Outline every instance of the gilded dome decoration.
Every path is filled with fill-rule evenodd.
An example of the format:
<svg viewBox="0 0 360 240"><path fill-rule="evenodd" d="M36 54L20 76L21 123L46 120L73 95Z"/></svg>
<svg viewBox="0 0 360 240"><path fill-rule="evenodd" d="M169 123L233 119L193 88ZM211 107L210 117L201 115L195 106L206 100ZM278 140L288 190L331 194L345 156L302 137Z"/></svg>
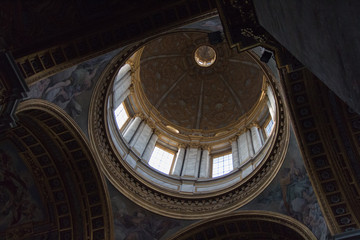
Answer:
<svg viewBox="0 0 360 240"><path fill-rule="evenodd" d="M241 116L250 111L260 97L264 74L258 64L246 53L237 54L236 49L229 49L227 41L210 47L206 33L196 32L185 32L166 35L147 44L142 51L140 65L140 79L142 87L148 101L159 113L173 125L189 129L213 130L223 128L237 122Z"/></svg>
<svg viewBox="0 0 360 240"><path fill-rule="evenodd" d="M132 200L157 213L177 218L196 219L230 211L245 204L258 195L270 182L276 174L285 156L289 135L288 119L284 117L284 108L276 81L262 64L256 55L250 51L241 53L229 48L227 42L210 46L206 32L183 32L166 33L159 37L125 50L113 61L97 84L91 112L89 134L99 155L108 178L118 189Z"/></svg>

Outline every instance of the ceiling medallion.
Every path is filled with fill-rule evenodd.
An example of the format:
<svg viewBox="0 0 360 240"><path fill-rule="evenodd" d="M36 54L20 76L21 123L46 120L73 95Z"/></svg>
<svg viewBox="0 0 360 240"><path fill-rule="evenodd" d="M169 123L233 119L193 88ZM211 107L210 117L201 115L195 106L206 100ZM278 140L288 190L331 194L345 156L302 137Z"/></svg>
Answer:
<svg viewBox="0 0 360 240"><path fill-rule="evenodd" d="M194 54L194 58L197 64L202 67L210 67L215 62L216 58L216 54L215 49L207 45L203 45L199 47L198 47L195 52Z"/></svg>

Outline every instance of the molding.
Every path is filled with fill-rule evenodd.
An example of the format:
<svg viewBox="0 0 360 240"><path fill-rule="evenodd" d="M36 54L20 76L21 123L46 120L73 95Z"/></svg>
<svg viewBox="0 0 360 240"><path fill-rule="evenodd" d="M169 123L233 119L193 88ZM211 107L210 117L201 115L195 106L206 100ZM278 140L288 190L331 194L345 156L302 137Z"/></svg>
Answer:
<svg viewBox="0 0 360 240"><path fill-rule="evenodd" d="M213 229L214 234L217 230L217 227L224 226L224 232L220 235L215 235L222 239L236 237L237 240L241 235L251 234L264 232L268 231L271 234L270 237L274 235L285 233L289 235L285 236L281 236L281 239L291 240L293 236L293 232L297 233L303 240L315 240L317 239L311 231L303 224L297 220L288 216L274 212L253 210L251 211L242 211L213 217L196 223L184 228L168 239L170 240L195 239L195 236L202 235L202 233L208 233L208 230ZM268 223L264 227L260 227L260 229L255 230L248 227L248 224L255 225L260 224L264 222ZM276 224L279 228L285 232L275 232L268 228L270 224ZM232 231L225 231L225 226L229 226L229 224L233 224L234 228ZM239 225L243 226L240 230L235 225ZM249 239L248 237L243 239Z"/></svg>
<svg viewBox="0 0 360 240"><path fill-rule="evenodd" d="M104 176L102 175L96 160L96 154L89 145L85 135L72 118L59 107L47 101L39 99L31 99L21 103L17 109L20 119L26 117L24 127L30 120L39 125L59 146L58 146L64 154L64 162L68 167L73 179L77 179L77 183L73 186L76 191L72 194L77 194L81 203L78 210L82 217L80 224L83 223L83 237L94 239L96 235L104 235L104 239L112 239L114 231L110 199ZM77 238L76 236L78 225L77 216L71 216L73 232L72 238ZM49 195L55 200L54 194L60 189L49 189ZM94 208L100 208L100 214L91 210ZM59 232L68 231L59 225ZM67 136L68 139L64 140L61 136ZM61 170L54 165L57 172ZM63 176L59 172L60 180ZM94 189L88 187L91 185L95 187ZM57 221L64 217L59 216ZM73 207L70 202L69 209ZM43 148L48 148L44 143ZM101 221L95 224L101 217ZM49 181L54 178L50 176ZM37 159L35 156L31 159Z"/></svg>
<svg viewBox="0 0 360 240"><path fill-rule="evenodd" d="M113 59L112 63L106 68L95 87L93 96L90 104L89 123L89 133L91 145L96 150L97 158L105 174L113 185L128 198L146 209L161 215L182 219L199 219L229 212L242 206L253 199L268 186L279 170L284 160L288 145L289 139L289 120L286 113L286 109L280 97L279 87L273 78L269 79L273 86L274 95L278 97L276 100L278 111L274 137L269 141L270 151L266 154L265 159L253 172L238 183L230 187L214 193L194 194L183 194L176 192L165 190L158 186L145 180L134 171L122 158L116 149L113 143L109 133L106 104L108 96L112 89L112 84L115 74L125 62L143 43L137 45L126 49Z"/></svg>
<svg viewBox="0 0 360 240"><path fill-rule="evenodd" d="M300 148L308 174L331 234L334 234L359 228L360 215L358 198L359 190L359 186L353 173L349 158L345 150L344 142L339 133L340 129L332 115L334 110L329 104L329 91L308 69L301 69L297 71L289 72L285 69L282 70L282 83L286 91L287 98L291 116L294 121L294 130L299 143Z"/></svg>
<svg viewBox="0 0 360 240"><path fill-rule="evenodd" d="M144 93L140 79L140 59L144 47L142 47L137 51L135 52L133 57L135 72L133 81L135 90L134 101L136 107L156 123L156 127L169 139L176 142L182 142L185 144L195 141L207 145L214 145L213 142L217 144L224 143L228 143L229 139L242 132L247 125L255 121L264 108L268 108L266 102L265 96L266 96L265 92L262 90L259 98L249 111L241 116L234 122L225 127L213 130L193 129L188 129L174 124L161 115L159 111L151 104ZM246 52L247 56L254 60L264 74L262 82L262 89L267 89L267 87L273 78L268 69L262 64L257 55L251 52ZM179 131L179 133L175 133L166 126L171 126ZM184 30L179 30L175 32L184 32Z"/></svg>

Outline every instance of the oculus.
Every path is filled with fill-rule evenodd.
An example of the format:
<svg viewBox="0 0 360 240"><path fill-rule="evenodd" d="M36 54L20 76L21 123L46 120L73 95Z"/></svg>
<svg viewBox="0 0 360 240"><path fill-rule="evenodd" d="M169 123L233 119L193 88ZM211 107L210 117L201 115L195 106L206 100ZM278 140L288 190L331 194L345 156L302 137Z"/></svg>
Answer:
<svg viewBox="0 0 360 240"><path fill-rule="evenodd" d="M213 65L216 60L216 54L215 50L211 47L206 45L201 45L203 46L198 47L195 52L194 54L194 58L197 64L202 67L209 67L212 65Z"/></svg>

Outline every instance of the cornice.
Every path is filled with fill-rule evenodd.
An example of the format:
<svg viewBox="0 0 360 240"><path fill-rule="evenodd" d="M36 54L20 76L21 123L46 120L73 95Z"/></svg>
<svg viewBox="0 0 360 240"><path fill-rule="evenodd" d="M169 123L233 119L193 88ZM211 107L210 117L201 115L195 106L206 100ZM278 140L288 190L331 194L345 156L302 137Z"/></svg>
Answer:
<svg viewBox="0 0 360 240"><path fill-rule="evenodd" d="M266 155L264 160L253 172L240 182L226 189L213 193L194 195L186 195L165 190L143 179L130 167L123 161L113 144L109 132L106 108L106 104L115 74L130 55L137 49L139 45L126 49L116 57L104 72L97 83L90 105L89 124L89 130L90 142L97 153L99 162L105 174L115 187L130 199L147 209L156 213L166 216L183 219L196 219L208 217L234 210L247 203L257 196L271 181L275 176L284 160L288 145L289 139L289 120L285 112L286 111L280 96L276 81L270 79L275 93L278 112L276 124L274 131L274 136L269 144L271 149Z"/></svg>

